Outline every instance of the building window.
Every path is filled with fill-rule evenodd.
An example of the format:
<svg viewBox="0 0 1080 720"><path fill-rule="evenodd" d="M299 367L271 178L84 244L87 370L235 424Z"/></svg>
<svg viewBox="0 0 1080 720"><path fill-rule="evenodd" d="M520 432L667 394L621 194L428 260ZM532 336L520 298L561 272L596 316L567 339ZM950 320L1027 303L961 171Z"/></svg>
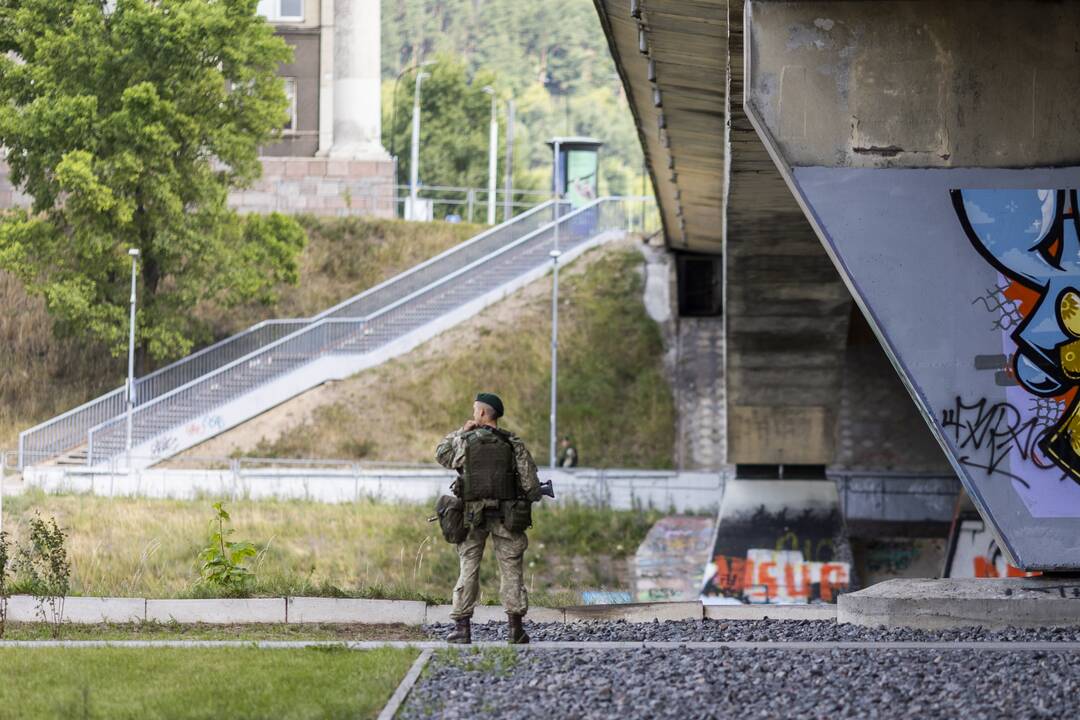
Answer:
<svg viewBox="0 0 1080 720"><path fill-rule="evenodd" d="M285 92L288 102L288 119L284 127L284 133L289 134L296 132L298 128L297 107L297 82L296 78L288 77L283 78Z"/></svg>
<svg viewBox="0 0 1080 720"><path fill-rule="evenodd" d="M279 21L302 21L304 18L304 0L259 0L257 12L272 22Z"/></svg>

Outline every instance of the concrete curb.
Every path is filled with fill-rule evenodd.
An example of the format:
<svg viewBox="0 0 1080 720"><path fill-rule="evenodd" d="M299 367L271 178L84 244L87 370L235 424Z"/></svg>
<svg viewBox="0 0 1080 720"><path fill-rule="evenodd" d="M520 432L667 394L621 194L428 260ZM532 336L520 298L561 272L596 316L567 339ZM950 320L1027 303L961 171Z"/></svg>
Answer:
<svg viewBox="0 0 1080 720"><path fill-rule="evenodd" d="M378 716L377 720L392 720L407 697L410 691L417 681L434 651L433 649L423 650L393 694L388 702Z"/></svg>
<svg viewBox="0 0 1080 720"><path fill-rule="evenodd" d="M83 624L139 622L229 624L298 624L311 623L419 625L450 622L450 605L428 605L419 601L308 597L229 599L169 599L70 597L65 599L64 622L74 624ZM527 616L529 622L623 621L633 623L673 620L755 620L767 618L774 620L834 620L838 609L832 605L703 606L699 601L576 606L564 608L532 607ZM8 620L15 622L41 622L36 600L32 596L19 595L10 597ZM474 612L473 623L505 623L506 616L502 606L478 606Z"/></svg>
<svg viewBox="0 0 1080 720"><path fill-rule="evenodd" d="M467 652L472 649L509 648L519 652L536 652L577 649L622 651L646 649L759 650L810 651L855 650L957 651L1020 652L1063 652L1080 654L1080 641L993 642L967 641L954 642L942 641L749 641L686 642L670 641L559 641L533 642L527 645L509 645L504 641L478 641L469 645L449 644L442 641L289 641L195 640L88 640L81 641L41 640L37 641L0 641L0 650L11 648L141 648L212 649L245 648L271 650L283 650L328 647L338 647L357 651L387 648L413 648L429 652L440 649Z"/></svg>

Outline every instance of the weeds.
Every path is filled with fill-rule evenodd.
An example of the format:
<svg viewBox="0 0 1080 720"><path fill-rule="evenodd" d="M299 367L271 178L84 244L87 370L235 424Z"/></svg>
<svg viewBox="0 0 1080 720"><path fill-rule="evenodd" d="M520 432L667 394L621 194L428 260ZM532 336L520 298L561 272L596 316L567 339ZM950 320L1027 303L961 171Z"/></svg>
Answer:
<svg viewBox="0 0 1080 720"><path fill-rule="evenodd" d="M201 576L199 584L219 590L227 594L245 594L255 579L254 574L245 564L248 559L256 556L258 552L251 542L237 542L226 540L234 531L223 524L231 519L222 502L215 502L212 506L215 512L215 516L210 523L211 532L208 544L199 554Z"/></svg>
<svg viewBox="0 0 1080 720"><path fill-rule="evenodd" d="M7 622L8 601L10 596L9 579L9 566L10 546L8 533L0 530L0 639L4 638Z"/></svg>
<svg viewBox="0 0 1080 720"><path fill-rule="evenodd" d="M519 660L517 651L511 647L487 647L489 648L451 649L447 648L438 650L437 655L440 663L467 672L478 672L487 676L502 677L508 677L517 665Z"/></svg>
<svg viewBox="0 0 1080 720"><path fill-rule="evenodd" d="M65 546L66 534L57 524L54 518L45 521L36 512L29 522L29 544L19 546L16 566L23 579L26 588L35 597L38 613L44 623L49 624L53 638L59 638L62 628L65 600L70 591L70 564Z"/></svg>
<svg viewBox="0 0 1080 720"><path fill-rule="evenodd" d="M334 504L278 500L239 500L226 503L231 518L222 528L235 528L234 536L257 544L258 558L246 558L246 566L258 572L244 593L251 596L312 596L417 599L441 604L447 601L457 576L459 561L454 548L442 540L439 530L426 522L430 504L367 502ZM13 535L24 537L32 511L54 515L68 533L72 589L75 594L147 597L219 597L229 594L225 589L197 583L202 561L196 559L207 543L207 500L193 501L47 494L31 490L4 500L5 525ZM625 590L630 581L625 559L636 551L656 515L565 504L537 508L525 562L534 562L527 575L530 596L536 605L577 604L579 590L603 587ZM498 601L497 566L490 546L480 569L485 600ZM595 556L594 563L574 559Z"/></svg>

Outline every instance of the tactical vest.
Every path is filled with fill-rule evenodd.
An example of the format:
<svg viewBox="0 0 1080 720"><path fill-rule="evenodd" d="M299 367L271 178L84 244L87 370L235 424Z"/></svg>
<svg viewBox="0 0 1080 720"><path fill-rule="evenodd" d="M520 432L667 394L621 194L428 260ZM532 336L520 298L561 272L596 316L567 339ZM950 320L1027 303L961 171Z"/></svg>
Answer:
<svg viewBox="0 0 1080 720"><path fill-rule="evenodd" d="M483 426L468 433L465 438L466 442L464 469L463 496L464 501L483 500L510 500L518 498L518 487L513 449L509 441L499 432Z"/></svg>

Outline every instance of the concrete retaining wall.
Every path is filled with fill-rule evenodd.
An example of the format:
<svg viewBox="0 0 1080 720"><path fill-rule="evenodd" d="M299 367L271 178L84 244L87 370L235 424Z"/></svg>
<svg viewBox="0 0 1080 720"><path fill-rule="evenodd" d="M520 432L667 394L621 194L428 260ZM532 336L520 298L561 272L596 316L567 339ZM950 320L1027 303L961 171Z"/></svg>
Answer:
<svg viewBox="0 0 1080 720"><path fill-rule="evenodd" d="M200 496L301 499L324 502L350 502L370 497L391 501L424 502L449 491L449 484L457 474L439 468L367 469L357 466L285 468L245 468L237 464L227 469L153 469L128 472L107 467L32 466L23 471L25 484L53 493L87 493L104 496L133 496L159 498L193 499ZM559 500L571 500L614 509L631 509L636 507L673 508L676 512L713 511L719 506L727 473L581 469L573 471L540 469L541 480L552 480Z"/></svg>

